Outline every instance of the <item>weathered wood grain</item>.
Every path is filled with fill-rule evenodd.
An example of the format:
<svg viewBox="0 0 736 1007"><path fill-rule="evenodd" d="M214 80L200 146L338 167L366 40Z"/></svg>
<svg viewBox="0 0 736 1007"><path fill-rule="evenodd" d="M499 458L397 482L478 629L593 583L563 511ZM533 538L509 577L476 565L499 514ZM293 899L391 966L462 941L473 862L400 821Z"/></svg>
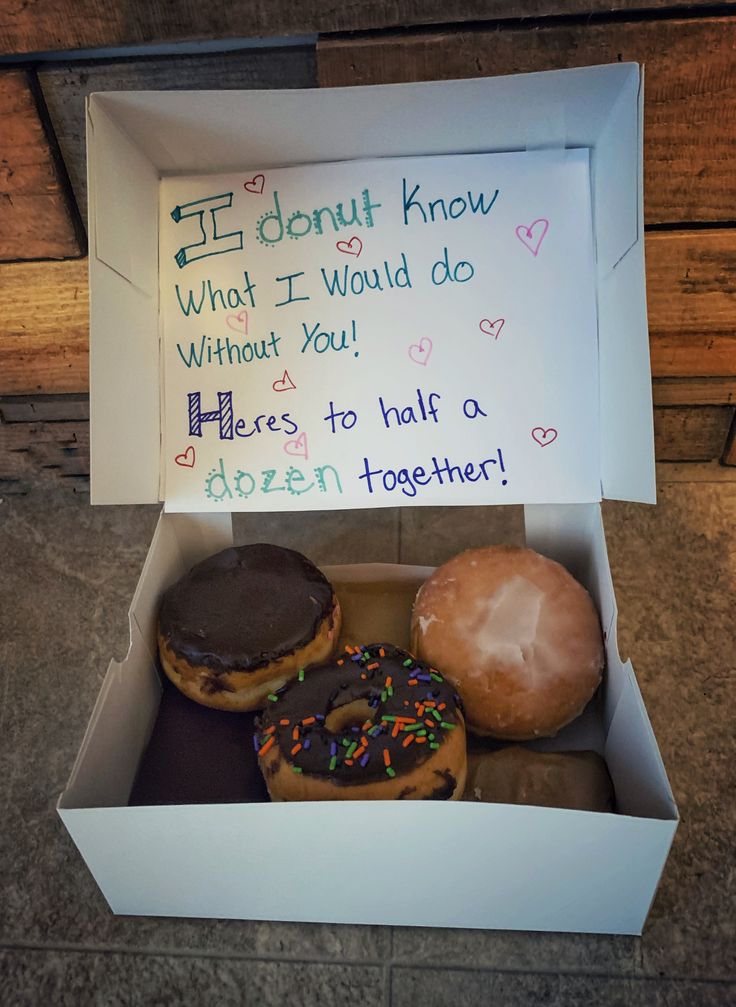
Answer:
<svg viewBox="0 0 736 1007"><path fill-rule="evenodd" d="M736 404L736 377L653 378L653 402L655 406L710 405L721 405Z"/></svg>
<svg viewBox="0 0 736 1007"><path fill-rule="evenodd" d="M86 258L59 262L14 263L0 265L0 395L86 391L88 387L88 283Z"/></svg>
<svg viewBox="0 0 736 1007"><path fill-rule="evenodd" d="M736 229L662 232L649 232L646 237L646 263L649 324L653 374L658 377L736 376Z"/></svg>
<svg viewBox="0 0 736 1007"><path fill-rule="evenodd" d="M656 464L656 480L658 488L667 483L698 482L736 483L736 468L725 465L719 460L712 460L708 462L661 462Z"/></svg>
<svg viewBox="0 0 736 1007"><path fill-rule="evenodd" d="M52 422L89 420L89 396L84 394L0 396L0 423L47 423Z"/></svg>
<svg viewBox="0 0 736 1007"><path fill-rule="evenodd" d="M87 203L86 190L85 99L89 93L110 90L247 89L312 87L316 85L316 65L314 47L290 47L279 49L254 49L238 52L52 65L40 68L38 76L48 110L81 213L86 220Z"/></svg>
<svg viewBox="0 0 736 1007"><path fill-rule="evenodd" d="M266 37L404 27L415 25L569 15L607 14L612 11L708 6L708 0L590 0L448 0L363 0L339 5L332 0L261 0L233 4L218 0L202 3L195 0L179 0L174 4L158 0L129 0L125 3L107 3L102 0L47 0L42 4L30 4L22 0L5 0L0 11L0 54L36 52L196 39ZM732 6L735 0L728 0L720 6Z"/></svg>
<svg viewBox="0 0 736 1007"><path fill-rule="evenodd" d="M37 423L0 423L0 494L26 493L41 483L63 483L76 492L87 487L89 472L89 421L82 420L77 422Z"/></svg>
<svg viewBox="0 0 736 1007"><path fill-rule="evenodd" d="M66 195L35 102L27 73L22 71L0 72L0 261L78 256L81 251Z"/></svg>
<svg viewBox="0 0 736 1007"><path fill-rule="evenodd" d="M318 44L318 75L321 86L329 86L488 76L633 60L645 65L645 212L647 223L715 221L732 221L736 216L736 36L736 17L622 21L514 27L465 31L424 32L345 39L322 39Z"/></svg>
<svg viewBox="0 0 736 1007"><path fill-rule="evenodd" d="M672 407L654 408L655 455L658 461L707 461L719 457L723 454L731 425L736 409L732 406L703 406L699 407Z"/></svg>

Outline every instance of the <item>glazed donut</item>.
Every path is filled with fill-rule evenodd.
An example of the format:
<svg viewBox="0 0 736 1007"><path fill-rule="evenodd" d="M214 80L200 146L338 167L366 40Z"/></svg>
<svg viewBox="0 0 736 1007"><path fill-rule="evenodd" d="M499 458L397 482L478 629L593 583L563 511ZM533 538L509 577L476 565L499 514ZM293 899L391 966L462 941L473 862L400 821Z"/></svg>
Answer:
<svg viewBox="0 0 736 1007"><path fill-rule="evenodd" d="M226 549L195 566L165 592L159 612L158 645L161 664L167 676L185 695L203 705L229 711L246 711L258 708L302 668L325 661L335 650L341 623L340 605L327 578L299 552L271 545L259 544Z"/></svg>
<svg viewBox="0 0 736 1007"><path fill-rule="evenodd" d="M439 668L463 696L468 727L477 733L512 740L524 740L553 735L581 713L601 681L604 656L599 618L589 594L561 565L529 549L497 546L466 551L438 568L419 590L412 613L411 645L418 657Z"/></svg>
<svg viewBox="0 0 736 1007"><path fill-rule="evenodd" d="M274 696L258 720L254 743L269 793L273 801L408 799L458 800L462 796L466 777L466 739L461 704L451 685L438 672L390 644L374 644L362 647L347 647L342 657L302 674Z"/></svg>

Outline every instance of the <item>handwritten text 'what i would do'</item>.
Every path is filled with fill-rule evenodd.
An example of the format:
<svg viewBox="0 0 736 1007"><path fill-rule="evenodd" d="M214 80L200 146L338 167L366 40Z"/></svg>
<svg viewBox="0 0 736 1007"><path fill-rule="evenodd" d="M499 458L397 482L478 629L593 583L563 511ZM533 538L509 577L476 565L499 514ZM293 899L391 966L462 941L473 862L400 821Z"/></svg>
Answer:
<svg viewBox="0 0 736 1007"><path fill-rule="evenodd" d="M215 336L203 333L194 340L176 344L178 355L187 368L238 365L279 358L281 351L282 334L271 328L267 337L249 338L249 312L257 308L257 283L250 270L245 269L242 286L225 288L203 278L196 287L174 284L178 308L186 318L227 311L226 325L237 338L226 332ZM312 277L304 270L272 277L281 295L272 303L275 309L312 299L309 292L315 281L321 294L338 301L369 293L413 288L416 281L413 267L402 250L393 261L387 258L367 268L355 268L349 261L336 268L318 266ZM366 187L359 198L309 210L289 210L276 189L271 195L269 208L259 217L254 228L256 241L263 247L277 248L284 240L338 233L347 229L374 228L383 204L373 201ZM180 248L174 257L180 269L201 258L244 250L244 232L237 229L224 234L217 214L232 210L233 193L225 193L175 207L171 214L176 224L195 217L203 240ZM463 195L424 200L419 183L411 185L403 177L401 209L403 226L457 220L467 215L485 217L490 213L499 195L499 189L487 193L468 191ZM294 337L299 339L299 354L352 351L359 358L357 321L352 318L337 327L323 326L320 319L310 318L297 324ZM476 273L473 263L453 255L444 244L438 251L428 277L433 287L470 281ZM365 246L356 233L347 240L336 241L337 251L357 261ZM257 175L244 186L247 192L262 194L265 176Z"/></svg>

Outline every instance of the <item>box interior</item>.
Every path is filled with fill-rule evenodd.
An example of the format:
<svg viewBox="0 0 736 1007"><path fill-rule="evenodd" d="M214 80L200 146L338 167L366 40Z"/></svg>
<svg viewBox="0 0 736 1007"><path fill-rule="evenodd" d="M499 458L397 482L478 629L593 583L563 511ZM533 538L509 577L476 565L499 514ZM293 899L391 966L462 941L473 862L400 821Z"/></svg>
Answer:
<svg viewBox="0 0 736 1007"><path fill-rule="evenodd" d="M351 802L348 820L343 802L272 804L259 787L257 766L242 758L237 775L214 787L211 780L173 781L184 804L154 804L171 784L163 772L139 779L137 797L146 806L127 806L159 710L170 712L171 691L164 698L155 656L155 621L160 593L191 564L232 543L230 516L162 514L130 613L131 649L123 663L111 662L59 812L113 910L118 913L228 918L267 919L619 933L640 933L677 824L677 812L630 663L620 661L615 642L615 608L598 504L526 509L527 544L564 562L591 591L606 622L607 671L601 696L574 725L546 743L550 748L595 748L602 751L616 788L618 814L468 802ZM419 836L425 860L453 863L453 882L438 903L433 888L421 889L409 903L386 899L382 886L365 886L358 864L374 862L377 849L390 849L399 870L410 870L404 850L416 850ZM179 775L191 776L190 761L201 751L212 767L207 718L195 717L184 736L174 721L173 737L162 718L155 741L168 748L157 769L171 767L180 749ZM428 569L384 564L326 569L335 580L394 583L407 600ZM242 731L232 723L219 740L216 754L220 767L242 749ZM201 850L236 848L246 842L249 856L235 875L228 857L208 856L203 870ZM340 887L332 892L324 879L340 876ZM210 790L212 803L202 804L203 787ZM325 838L344 836L348 829L349 844ZM172 836L187 835L187 843L171 842ZM195 705L177 695L173 702Z"/></svg>
<svg viewBox="0 0 736 1007"><path fill-rule="evenodd" d="M256 802L269 800L253 746L255 714L233 714L204 708L186 698L160 673L163 689L151 738L142 756L128 802L132 805L155 805L241 801ZM323 568L334 587L341 604L343 623L338 652L349 642L389 642L408 650L411 609L417 591L432 570L428 568L367 565ZM592 750L603 756L606 750L602 700L597 695L578 719L553 738L527 743L527 747L542 751ZM504 744L478 741L475 746L490 750L501 748ZM183 759L189 771L181 773Z"/></svg>
<svg viewBox="0 0 736 1007"><path fill-rule="evenodd" d="M165 515L161 517L130 613L131 651L122 663L112 661L78 759L60 806L68 808L123 807L128 803L146 747L157 723L163 688L156 656L156 619L161 592L197 561L233 543L230 516ZM676 818L675 806L630 663L623 663L618 655L615 633L616 611L598 505L576 505L557 508L528 508L526 514L526 538L529 545L563 563L590 591L601 613L606 640L607 669L602 690L581 717L554 737L531 744L541 750L556 751L591 748L604 756L614 781L618 810L624 814L668 820ZM324 568L346 609L343 639L407 641L411 603L418 587L432 570L384 563ZM162 723L163 739L153 738L157 765L165 764L181 741L175 726L179 720L195 737L207 715L180 705L167 689ZM233 791L242 798L263 800L251 741L252 717L235 726L238 715L224 714L226 749L240 736L247 751L235 776L248 775L250 789ZM152 799L169 804L177 798L154 787ZM144 779L136 800L151 787ZM552 521L541 519L549 510L556 511Z"/></svg>

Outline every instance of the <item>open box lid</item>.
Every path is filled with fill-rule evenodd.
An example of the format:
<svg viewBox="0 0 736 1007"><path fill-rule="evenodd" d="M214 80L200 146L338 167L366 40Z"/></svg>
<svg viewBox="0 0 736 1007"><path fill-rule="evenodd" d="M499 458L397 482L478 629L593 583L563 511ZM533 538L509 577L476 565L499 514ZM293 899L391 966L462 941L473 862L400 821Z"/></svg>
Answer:
<svg viewBox="0 0 736 1007"><path fill-rule="evenodd" d="M94 94L88 100L88 142L91 332L91 462L93 503L155 502L161 498L163 376L161 368L159 282L159 189L161 176L208 174L362 159L520 151L589 151L597 317L599 439L595 490L582 499L614 498L653 502L655 495L652 409L644 276L642 189L642 80L636 64L616 65L474 80L299 91L149 92ZM351 506L472 502L527 502L534 497L425 500L393 494ZM271 501L289 499L283 495L251 501L249 509L272 510ZM307 509L334 508L335 502L317 493ZM570 502L552 490L548 502Z"/></svg>

